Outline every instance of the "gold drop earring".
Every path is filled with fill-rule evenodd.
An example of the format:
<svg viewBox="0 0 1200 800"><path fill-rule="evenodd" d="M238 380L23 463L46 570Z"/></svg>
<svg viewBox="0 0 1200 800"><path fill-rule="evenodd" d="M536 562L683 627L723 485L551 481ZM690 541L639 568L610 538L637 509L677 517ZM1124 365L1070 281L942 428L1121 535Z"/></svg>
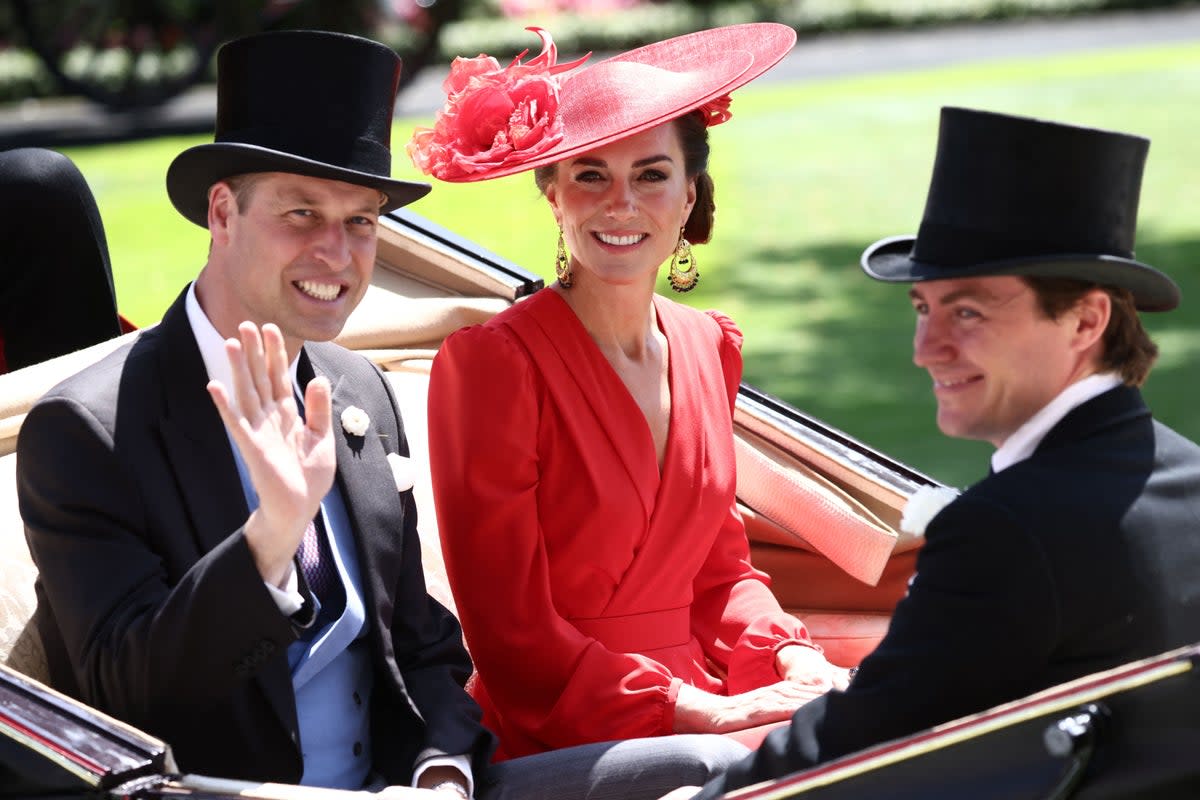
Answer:
<svg viewBox="0 0 1200 800"><path fill-rule="evenodd" d="M573 281L569 258L565 248L564 236L560 226L558 237L555 261L555 268L556 276L560 285L564 288L571 288Z"/></svg>
<svg viewBox="0 0 1200 800"><path fill-rule="evenodd" d="M679 240L670 264L668 279L673 290L681 293L691 291L698 283L700 277L695 259L691 249L691 245L684 236L684 228L681 227Z"/></svg>

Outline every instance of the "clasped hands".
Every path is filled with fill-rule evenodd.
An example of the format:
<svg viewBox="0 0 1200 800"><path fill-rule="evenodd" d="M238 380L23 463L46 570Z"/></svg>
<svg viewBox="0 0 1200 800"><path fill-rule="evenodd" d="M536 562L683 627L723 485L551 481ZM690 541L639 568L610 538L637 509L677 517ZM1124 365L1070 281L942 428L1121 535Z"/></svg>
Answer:
<svg viewBox="0 0 1200 800"><path fill-rule="evenodd" d="M726 733L790 719L797 708L832 689L845 689L849 682L849 670L829 663L818 650L802 645L785 645L776 652L776 670L784 680L751 691L731 696L717 696L687 685L681 687L676 703L675 732L701 732ZM663 796L658 800L687 800L700 791L699 786L683 786Z"/></svg>
<svg viewBox="0 0 1200 800"><path fill-rule="evenodd" d="M716 695L688 685L681 687L676 699L674 728L677 733L727 733L788 720L799 707L832 689L845 687L848 683L848 671L829 663L819 651L803 645L786 645L776 652L776 668L783 680L749 691L731 696Z"/></svg>
<svg viewBox="0 0 1200 800"><path fill-rule="evenodd" d="M776 670L785 680L811 687L820 695L832 689L844 690L849 685L850 673L848 669L831 664L822 653L811 647L796 644L782 646L776 653Z"/></svg>
<svg viewBox="0 0 1200 800"><path fill-rule="evenodd" d="M323 377L316 377L307 384L304 400L305 415L300 414L289 375L289 362L282 334L276 325L268 323L261 328L248 321L238 327L238 338L225 340L225 349L232 371L232 388L217 380L209 381L208 391L248 470L260 503L244 525L244 534L261 576L271 585L282 587L291 572L292 560L307 527L333 483L335 464L330 383Z"/></svg>

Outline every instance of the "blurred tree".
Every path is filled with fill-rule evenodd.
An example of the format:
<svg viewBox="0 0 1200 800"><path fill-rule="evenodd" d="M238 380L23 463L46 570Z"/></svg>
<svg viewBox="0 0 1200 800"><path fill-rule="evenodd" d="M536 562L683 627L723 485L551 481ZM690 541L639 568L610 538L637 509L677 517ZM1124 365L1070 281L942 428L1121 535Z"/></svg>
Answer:
<svg viewBox="0 0 1200 800"><path fill-rule="evenodd" d="M458 17L463 0L55 0L16 0L0 4L0 37L4 37L5 23L36 53L64 92L84 96L115 110L129 110L156 106L211 75L213 54L223 41L260 30L321 29L371 36L397 49L407 66L401 80L409 80L436 52L438 34L444 24Z"/></svg>

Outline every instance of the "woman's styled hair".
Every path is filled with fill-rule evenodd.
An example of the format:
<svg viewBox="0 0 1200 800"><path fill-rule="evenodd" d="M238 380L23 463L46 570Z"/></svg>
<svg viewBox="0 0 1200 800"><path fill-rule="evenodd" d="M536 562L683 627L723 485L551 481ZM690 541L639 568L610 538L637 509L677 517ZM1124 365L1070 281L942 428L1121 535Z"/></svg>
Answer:
<svg viewBox="0 0 1200 800"><path fill-rule="evenodd" d="M684 227L684 236L690 243L705 243L711 238L715 212L714 187L712 179L707 170L709 152L708 127L703 116L698 112L691 112L673 120L683 152L685 175L696 180L696 201ZM548 186L556 178L557 162L535 168L534 175L536 186L544 195Z"/></svg>
<svg viewBox="0 0 1200 800"><path fill-rule="evenodd" d="M1129 290L1072 279L1035 276L1024 276L1024 280L1031 286L1037 297L1040 311L1053 321L1072 307L1088 292L1094 289L1104 291L1111 299L1111 315L1102 339L1103 349L1100 359L1101 369L1118 373L1127 386L1141 386L1146 379L1158 355L1158 348L1143 327L1132 294Z"/></svg>

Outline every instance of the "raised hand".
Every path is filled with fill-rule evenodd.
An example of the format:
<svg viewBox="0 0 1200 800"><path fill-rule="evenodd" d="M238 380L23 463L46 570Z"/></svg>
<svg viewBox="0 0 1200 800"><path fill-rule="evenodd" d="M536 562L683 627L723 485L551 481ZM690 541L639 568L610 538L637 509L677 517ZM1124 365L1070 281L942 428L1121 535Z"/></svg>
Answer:
<svg viewBox="0 0 1200 800"><path fill-rule="evenodd" d="M232 391L214 379L207 388L247 467L260 502L243 529L260 574L270 584L281 586L289 574L290 564L309 521L316 515L321 501L332 485L335 469L330 386L325 378L314 378L305 389L305 418L300 417L289 376L287 356L281 331L270 322L260 329L249 321L238 326L239 338L225 341L233 376Z"/></svg>

